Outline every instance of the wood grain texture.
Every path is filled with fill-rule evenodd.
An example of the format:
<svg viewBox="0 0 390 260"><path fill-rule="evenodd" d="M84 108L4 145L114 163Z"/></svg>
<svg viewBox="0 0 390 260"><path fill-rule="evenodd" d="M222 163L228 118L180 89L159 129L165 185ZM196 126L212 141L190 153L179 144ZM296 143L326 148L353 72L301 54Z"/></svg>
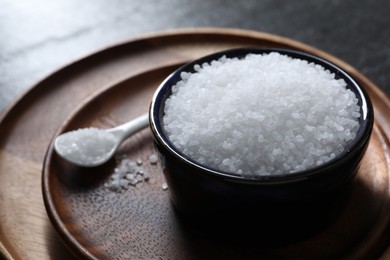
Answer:
<svg viewBox="0 0 390 260"><path fill-rule="evenodd" d="M305 253L304 246L312 245L311 256L321 256L326 247L321 242L337 238L345 243L331 242L329 246L335 254L346 247L340 248L346 243L356 256L380 254L388 242L383 235L389 221L384 211L388 206L389 142L388 99L379 89L355 69L334 57L306 45L281 37L250 31L210 28L205 29L172 31L126 42L106 49L64 68L41 81L23 96L8 110L3 114L0 125L0 207L7 210L0 211L0 241L5 255L17 259L65 259L70 257L53 230L45 212L40 187L41 172L44 155L54 133L59 126L72 127L82 122L82 126L93 124L101 126L110 126L130 119L148 107L148 100L156 83L176 65L209 53L228 48L253 45L283 47L305 50L331 60L355 76L369 92L374 104L377 117L374 135L353 195L355 203L346 209L350 217L359 210L370 210L366 217L358 215L358 225L353 225L346 216L334 226L328 236L321 236L306 245L295 245L278 250L249 251L221 246L190 236L186 232L178 233L178 224L166 201L166 192L160 189L162 175L132 190L119 194L109 193L101 186L109 171L101 169L101 177L95 182L81 181L81 186L74 187L75 180L54 178L62 175L50 174L52 184L44 186L44 193L54 200L45 202L51 209L51 217L57 230L67 246L80 256L103 257L113 253L112 248L117 248L117 256L125 254L139 257L152 255L156 257L191 258L210 256L226 256L262 254L266 256L298 257ZM151 151L149 134L146 130L139 133L122 148L122 152L130 156L146 157ZM68 121L66 119L71 111L94 93L109 89L108 99L102 95L102 99L92 96L93 109L88 110L87 106L79 107L79 113ZM143 84L138 87L126 86L127 91L122 95L114 93L121 78ZM49 156L50 166L62 171L67 168L65 164L59 167L59 161ZM349 234L341 233L337 227L346 226L353 229ZM146 212L161 212L160 218ZM359 240L362 236L370 239L363 244ZM350 240L352 233L361 235ZM126 219L119 226L117 219ZM54 186L67 189L51 190ZM118 208L123 210L120 215L116 215ZM119 233L109 232L119 230L128 231ZM144 192L152 194L145 199ZM114 161L105 167L113 167ZM110 199L118 203L112 206ZM163 227L157 233L155 227ZM159 172L154 167L148 170ZM98 218L100 212L104 217Z"/></svg>

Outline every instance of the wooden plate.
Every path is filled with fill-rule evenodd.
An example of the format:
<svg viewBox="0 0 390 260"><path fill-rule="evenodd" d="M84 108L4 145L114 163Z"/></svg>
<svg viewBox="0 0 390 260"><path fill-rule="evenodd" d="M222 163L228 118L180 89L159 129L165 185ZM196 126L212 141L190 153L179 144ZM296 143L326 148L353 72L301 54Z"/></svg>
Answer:
<svg viewBox="0 0 390 260"><path fill-rule="evenodd" d="M82 256L101 259L167 259L204 258L212 255L214 259L236 259L243 256L253 258L265 255L275 257L292 257L312 259L326 259L350 256L367 256L375 253L375 247L379 237L377 231L382 230L388 221L389 199L389 178L388 173L377 170L385 168L384 151L376 152L381 150L381 141L383 134L376 128L359 177L354 186L353 192L341 214L326 230L307 240L291 245L272 248L234 246L211 238L206 239L183 228L170 205L167 192L162 189L164 180L161 168L150 164L148 158L153 152L150 129L146 129L130 138L118 153L117 159L97 169L85 169L73 166L65 162L54 153L51 144L45 161L43 175L43 193L49 215L57 231L73 251ZM146 111L156 87L175 67L169 66L145 72L113 85L111 88L96 96L86 103L68 119L58 132L62 132L89 126L108 128L121 124ZM140 158L143 162L142 169L151 175L149 181L140 183L117 192L106 187L111 181L111 177L124 159L137 163ZM373 243L369 248L366 243Z"/></svg>
<svg viewBox="0 0 390 260"><path fill-rule="evenodd" d="M29 90L2 114L0 124L0 217L0 254L6 258L39 259L67 259L71 257L58 240L57 233L69 249L78 256L94 258L158 258L165 259L235 257L282 257L291 258L376 257L384 253L388 245L389 177L389 146L390 126L387 114L390 104L389 99L371 82L351 66L330 55L308 46L285 38L257 32L228 29L209 28L173 31L151 35L107 48L69 65L47 77ZM333 61L353 75L367 89L374 104L376 116L375 130L359 176L346 206L339 218L324 231L317 234L310 239L282 247L273 248L251 247L236 247L186 232L178 222L167 199L167 192L160 187L163 181L158 165L149 165L147 158L152 152L149 130L143 130L128 141L122 148L121 153L131 158L143 158L143 168L153 174L148 182L143 182L120 193L112 192L104 187L115 166L115 160L95 171L86 171L75 168L61 161L52 153L50 140L60 125L62 131L72 128L90 125L108 127L128 120L146 110L152 93L159 82L179 64L222 49L251 45L292 48L307 51ZM42 164L47 150L47 158L42 177L43 192L48 214L56 231L52 227L46 214L40 187ZM86 98L86 103L79 105ZM78 106L75 112L69 115Z"/></svg>

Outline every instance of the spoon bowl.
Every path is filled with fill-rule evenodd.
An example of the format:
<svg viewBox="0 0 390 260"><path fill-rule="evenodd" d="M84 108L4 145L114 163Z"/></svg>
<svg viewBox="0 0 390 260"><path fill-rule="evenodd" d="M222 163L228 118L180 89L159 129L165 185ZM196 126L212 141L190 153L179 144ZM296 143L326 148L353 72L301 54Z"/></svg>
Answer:
<svg viewBox="0 0 390 260"><path fill-rule="evenodd" d="M94 167L99 166L111 159L122 142L131 135L148 126L149 123L148 114L143 115L117 127L109 129L85 128L65 133L57 137L54 142L54 148L58 155L67 161L78 166L85 167Z"/></svg>

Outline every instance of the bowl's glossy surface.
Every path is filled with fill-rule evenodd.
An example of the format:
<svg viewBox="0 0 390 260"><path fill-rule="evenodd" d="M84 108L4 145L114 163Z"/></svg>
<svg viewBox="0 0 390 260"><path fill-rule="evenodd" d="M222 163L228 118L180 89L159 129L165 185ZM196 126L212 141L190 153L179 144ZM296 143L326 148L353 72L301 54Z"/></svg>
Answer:
<svg viewBox="0 0 390 260"><path fill-rule="evenodd" d="M242 229L243 225L252 226L255 222L263 227L274 227L268 223L289 223L282 225L284 229L292 224L299 227L298 222L305 225L312 220L324 217L330 212L335 212L334 208L340 208L340 204L356 174L359 168L361 159L367 147L373 126L373 108L368 96L355 80L344 71L333 64L318 57L306 53L283 49L253 48L245 48L224 51L201 58L183 66L174 72L160 85L153 98L150 110L150 121L156 147L163 165L165 177L169 186L171 200L178 213L203 226L212 223L211 226L231 224L233 220L240 225L232 225ZM359 119L360 127L355 139L346 150L327 163L308 170L284 175L257 177L247 177L232 173L222 172L196 163L176 149L167 136L162 123L164 108L164 102L171 93L171 87L180 81L180 72L194 72L193 65L213 61L224 55L228 57L242 57L249 53L267 53L276 51L282 54L316 63L335 74L337 78L342 78L347 83L347 87L354 92L358 99L361 115Z"/></svg>

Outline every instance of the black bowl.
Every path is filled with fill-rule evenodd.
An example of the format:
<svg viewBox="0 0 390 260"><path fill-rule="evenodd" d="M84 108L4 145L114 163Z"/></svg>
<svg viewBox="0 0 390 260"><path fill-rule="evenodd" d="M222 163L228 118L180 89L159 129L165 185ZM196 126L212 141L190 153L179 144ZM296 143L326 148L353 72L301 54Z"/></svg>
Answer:
<svg viewBox="0 0 390 260"><path fill-rule="evenodd" d="M164 80L157 90L153 98L150 109L150 122L155 144L162 164L165 177L169 188L171 200L177 212L186 223L191 223L197 228L208 227L205 229L247 231L259 227L264 234L279 233L294 232L310 226L311 230L324 225L341 208L352 182L358 171L362 157L367 147L373 126L373 110L371 102L367 94L355 80L339 67L323 59L304 52L284 49L264 48L240 48L221 52L198 59L179 68ZM326 163L304 171L281 175L257 177L248 177L237 174L211 169L192 160L175 148L168 138L162 122L165 101L171 94L171 89L180 79L180 72L194 72L194 65L215 60L224 55L228 58L236 57L241 58L250 53L261 54L276 52L318 64L335 74L335 78L342 78L347 84L347 88L353 91L358 99L361 115L359 119L360 126L356 137L345 151Z"/></svg>

